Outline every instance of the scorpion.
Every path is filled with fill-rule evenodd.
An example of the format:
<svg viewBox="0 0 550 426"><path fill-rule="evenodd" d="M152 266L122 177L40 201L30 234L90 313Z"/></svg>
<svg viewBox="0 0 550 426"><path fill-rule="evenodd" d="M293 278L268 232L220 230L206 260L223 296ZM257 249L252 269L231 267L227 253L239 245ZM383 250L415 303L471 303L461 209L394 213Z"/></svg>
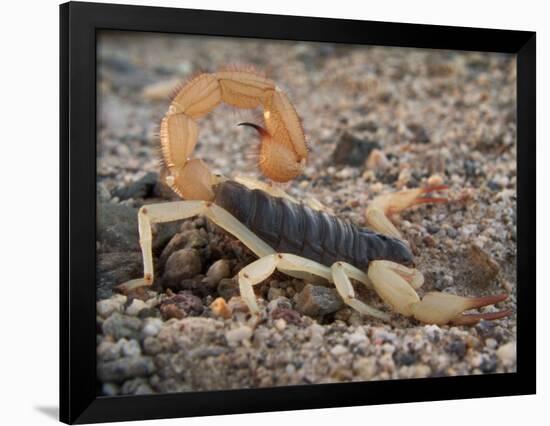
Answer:
<svg viewBox="0 0 550 426"><path fill-rule="evenodd" d="M138 213L138 225L144 269L144 277L131 280L119 286L119 291L126 292L153 284L152 225L202 215L246 245L259 258L240 270L238 277L240 294L253 316L261 313L252 287L262 282L277 270L290 276L312 282L332 283L345 304L362 314L388 321L391 314L375 308L358 299L351 280L355 280L374 290L393 311L427 324L473 325L482 320L496 320L510 315L511 311L464 313L470 310L498 303L508 298L506 294L481 297L463 297L441 292L429 292L421 299L416 291L425 282L422 273L415 268L411 248L390 220L390 216L414 205L447 200L430 196L433 191L448 189L443 185L403 190L377 196L366 210L366 221L372 229L362 228L328 213L320 203L310 200L299 202L276 185L247 178L230 179L212 172L200 158L190 158L198 139L198 120L223 103L242 109L263 108L263 125L240 123L254 128L259 136L259 169L264 176L275 182L287 182L297 177L305 167L308 151L300 118L286 94L271 80L253 70L228 70L199 74L177 90L160 125L160 141L162 157L166 171L164 179L168 186L184 200L142 206Z"/></svg>

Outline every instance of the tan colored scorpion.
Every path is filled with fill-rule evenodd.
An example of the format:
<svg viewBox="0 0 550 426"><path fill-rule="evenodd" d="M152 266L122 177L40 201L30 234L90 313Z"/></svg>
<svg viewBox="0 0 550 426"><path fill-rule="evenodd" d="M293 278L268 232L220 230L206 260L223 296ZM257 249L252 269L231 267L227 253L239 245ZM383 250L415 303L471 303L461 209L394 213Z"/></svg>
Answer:
<svg viewBox="0 0 550 426"><path fill-rule="evenodd" d="M164 163L167 169L166 183L185 200L144 206L138 212L139 232L144 265L144 276L119 286L123 292L154 283L151 224L173 221L202 215L238 239L258 256L257 260L243 268L238 274L240 294L252 314L260 313L253 286L265 280L276 270L307 281L332 283L345 303L362 314L389 321L389 314L372 307L357 298L351 280L355 280L372 289L395 311L425 323L471 325L482 319L495 320L511 314L508 310L489 313L463 313L468 310L497 303L506 299L506 295L467 298L440 292L429 292L421 300L416 291L424 282L423 276L414 266L410 249L388 217L416 204L441 200L430 197L427 193L447 188L442 186L413 189L379 196L373 200L366 212L367 222L373 230L365 229L331 215L314 202L300 203L275 186L253 180L238 178L231 180L211 172L204 162L197 158L191 158L198 136L197 121L223 103L239 108L252 109L261 107L263 111L263 125L240 123L254 127L260 135L260 171L272 181L287 182L298 176L304 168L308 153L303 130L297 112L285 94L270 80L253 71L230 70L198 75L178 91L161 123L161 147Z"/></svg>

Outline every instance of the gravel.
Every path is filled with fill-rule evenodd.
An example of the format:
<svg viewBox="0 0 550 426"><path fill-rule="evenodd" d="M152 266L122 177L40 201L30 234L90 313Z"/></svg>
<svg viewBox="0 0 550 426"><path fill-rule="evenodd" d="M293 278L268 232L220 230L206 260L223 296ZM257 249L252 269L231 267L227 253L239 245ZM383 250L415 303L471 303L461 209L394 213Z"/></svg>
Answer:
<svg viewBox="0 0 550 426"><path fill-rule="evenodd" d="M304 173L283 189L296 197L314 197L339 216L365 226L365 207L377 194L439 182L449 186L447 203L420 206L403 212L395 222L413 249L416 266L426 276L420 295L433 290L472 296L507 292L510 297L497 308L516 310L516 234L515 59L512 55L410 49L203 38L199 37L103 32L98 45L98 83L97 216L97 373L103 395L143 394L456 375L516 372L516 316L468 327L424 325L394 313L388 323L361 315L344 305L332 287L299 281L277 272L255 287L261 314L254 320L240 297L236 274L256 258L245 246L201 217L153 226L155 285L124 296L116 293L115 286L143 274L137 227L137 209L142 205L178 199L159 179L162 172L157 155L158 124L168 105L166 98L175 84L200 70L215 70L229 64L246 63L267 71L293 102L302 119L311 153ZM254 113L222 107L200 120L200 136L196 152L212 169L230 177L240 173L255 177L255 139L236 123L258 120ZM356 295L376 308L390 311L373 291L356 284Z"/></svg>

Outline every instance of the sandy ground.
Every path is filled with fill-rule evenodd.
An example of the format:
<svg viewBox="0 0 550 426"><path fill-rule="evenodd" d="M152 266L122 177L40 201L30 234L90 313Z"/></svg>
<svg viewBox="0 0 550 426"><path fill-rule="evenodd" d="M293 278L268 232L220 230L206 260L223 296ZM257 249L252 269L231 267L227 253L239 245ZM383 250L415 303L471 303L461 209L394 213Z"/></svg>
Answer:
<svg viewBox="0 0 550 426"><path fill-rule="evenodd" d="M165 96L175 84L201 71L214 71L229 65L250 64L265 72L289 95L302 119L310 151L306 172L284 188L295 197L313 196L339 216L365 226L365 208L376 194L425 185L430 177L438 174L447 186L448 203L421 206L403 213L397 225L414 249L416 263L427 279L420 293L434 290L463 295L510 294L497 309L516 309L516 161L515 58L507 55L390 48L189 37L142 34L103 33L98 52L98 317L98 394L148 393L502 372L515 371L516 315L494 322L483 321L474 327L427 326L395 314L389 323L362 316L344 306L334 292L277 274L258 287L262 316L260 323L251 320L239 297L233 276L254 257L241 245L200 218L157 228L154 247L158 275L153 289L125 296L113 292L114 286L142 274L136 223L136 207L175 197L158 182L158 125L169 103ZM257 114L221 107L201 120L197 154L215 170L227 176L242 175L258 176L255 165L255 138L251 130L235 126L241 121L257 121ZM209 306L218 297L226 299L233 313L229 319L219 318ZM357 286L358 295L377 308L388 310L373 292ZM371 155L373 148L382 152L376 161Z"/></svg>

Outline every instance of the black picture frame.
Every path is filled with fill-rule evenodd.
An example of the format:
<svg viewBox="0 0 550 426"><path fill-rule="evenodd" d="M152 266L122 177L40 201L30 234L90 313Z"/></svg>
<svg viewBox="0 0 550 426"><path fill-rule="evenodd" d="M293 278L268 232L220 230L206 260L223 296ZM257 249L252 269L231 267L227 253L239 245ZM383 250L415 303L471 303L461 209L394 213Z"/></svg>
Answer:
<svg viewBox="0 0 550 426"><path fill-rule="evenodd" d="M71 2L60 5L60 343L60 420L67 423L84 423L330 407L531 394L536 393L535 288L535 198L536 36L534 32L364 21L105 4ZM517 275L518 282L517 331L517 373L314 385L225 391L178 393L146 396L98 397L96 373L96 249L95 242L96 220L96 34L103 29L310 41L512 53L517 55Z"/></svg>

